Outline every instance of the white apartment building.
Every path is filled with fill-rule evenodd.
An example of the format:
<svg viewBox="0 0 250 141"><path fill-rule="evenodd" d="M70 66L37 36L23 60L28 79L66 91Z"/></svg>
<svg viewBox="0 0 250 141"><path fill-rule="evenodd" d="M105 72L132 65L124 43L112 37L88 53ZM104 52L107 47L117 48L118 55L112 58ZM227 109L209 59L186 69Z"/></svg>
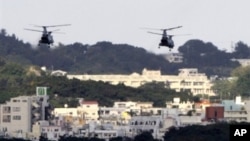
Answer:
<svg viewBox="0 0 250 141"><path fill-rule="evenodd" d="M109 139L114 138L119 136L119 130L115 129L114 130L114 126L110 124L99 124L93 121L92 121L80 128L78 130L76 134L78 134L75 136L82 137L91 138L95 137L100 139L104 139L108 141Z"/></svg>
<svg viewBox="0 0 250 141"><path fill-rule="evenodd" d="M75 108L68 108L67 106L64 108L55 108L53 112L55 117L57 118L56 122L62 124L69 124L73 126L81 126L91 121L97 121L99 117L98 113L99 109L99 106L97 101L84 101L83 100L79 101L79 103L81 105ZM58 125L60 124L55 124Z"/></svg>
<svg viewBox="0 0 250 141"><path fill-rule="evenodd" d="M0 131L4 132L6 136L17 137L27 138L26 134L32 132L32 125L38 121L41 120L45 120L45 108L49 106L48 101L48 96L44 95L45 96L21 96L13 98L12 98L4 104L0 104Z"/></svg>
<svg viewBox="0 0 250 141"><path fill-rule="evenodd" d="M66 132L62 130L62 127L60 126L42 126L41 129L41 135L49 140L56 141L60 139L60 136L62 136L66 134Z"/></svg>
<svg viewBox="0 0 250 141"><path fill-rule="evenodd" d="M151 132L154 138L157 139L162 139L163 136L167 129L172 126L176 126L176 123L174 119L172 118L164 118L161 116L136 116L132 117L129 123L129 132L127 133L126 134L131 137L134 137L139 134L145 131L147 131Z"/></svg>
<svg viewBox="0 0 250 141"><path fill-rule="evenodd" d="M84 120L85 118L86 123L90 121L97 121L99 116L98 113L99 109L99 105L97 101L81 101L80 104L81 105L77 107L77 109L80 115L83 115Z"/></svg>
<svg viewBox="0 0 250 141"><path fill-rule="evenodd" d="M185 90L189 90L193 95L201 94L205 94L210 96L215 95L215 94L211 88L212 87L212 83L204 73L198 73L198 69L194 68L187 68L183 69L179 69L179 74L177 75L162 75L160 71L161 70L151 70L143 69L142 74L134 73L133 73L129 75L116 74L110 75L91 75L87 74L81 75L67 75L67 79L71 79L75 78L84 81L90 80L107 82L114 85L121 84L132 87L139 87L146 83L153 82L159 82L163 83L168 87L178 92Z"/></svg>
<svg viewBox="0 0 250 141"><path fill-rule="evenodd" d="M127 110L126 108L110 107L99 107L99 119L101 124L106 123L115 125L120 124L124 124L128 122L128 120L132 117L126 112Z"/></svg>

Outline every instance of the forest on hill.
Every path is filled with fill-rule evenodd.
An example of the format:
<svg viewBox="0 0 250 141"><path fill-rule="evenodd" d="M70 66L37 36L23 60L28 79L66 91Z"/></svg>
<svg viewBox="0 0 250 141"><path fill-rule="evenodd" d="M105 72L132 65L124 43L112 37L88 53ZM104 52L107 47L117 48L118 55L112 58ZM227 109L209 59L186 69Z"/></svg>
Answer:
<svg viewBox="0 0 250 141"><path fill-rule="evenodd" d="M0 33L0 57L5 58L5 60L18 63L18 64L27 65L45 66L49 69L57 70L58 69L66 71L72 74L81 74L85 73L94 74L109 74L113 73L118 74L130 74L134 72L140 73L144 68L156 70L160 69L163 74L177 74L179 68L198 68L201 73L205 73L209 76L213 75L224 76L229 76L232 69L240 65L238 64L240 63L230 60L234 58L249 58L250 49L248 45L241 41L235 44L235 50L232 52L227 52L223 50L219 50L216 46L209 42L207 43L197 39L190 40L178 48L178 51L184 55L184 62L177 64L168 62L162 55L158 55L147 51L141 47L137 47L126 44L112 44L111 42L101 41L93 45L78 43L74 43L67 45L60 44L54 48L50 49L44 46L38 47L33 47L30 43L25 43L14 35L8 35L6 30L2 29Z"/></svg>

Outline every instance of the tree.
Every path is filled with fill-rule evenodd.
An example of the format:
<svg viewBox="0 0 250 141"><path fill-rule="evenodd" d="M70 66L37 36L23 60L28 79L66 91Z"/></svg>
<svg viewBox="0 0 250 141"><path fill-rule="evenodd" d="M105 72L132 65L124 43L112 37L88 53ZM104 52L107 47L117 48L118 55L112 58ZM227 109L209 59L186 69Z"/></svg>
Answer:
<svg viewBox="0 0 250 141"><path fill-rule="evenodd" d="M7 33L6 29L1 29L1 30L0 34L4 36L8 35L7 34Z"/></svg>
<svg viewBox="0 0 250 141"><path fill-rule="evenodd" d="M216 80L212 88L220 98L224 99L225 98L229 99L228 98L232 99L236 96L239 95L249 97L250 95L250 66L245 66L247 67L238 67L231 71L231 77L227 79Z"/></svg>
<svg viewBox="0 0 250 141"><path fill-rule="evenodd" d="M223 79L225 80L217 80L215 81L213 86L212 87L213 90L217 95L218 96L222 99L229 99L234 97L232 97L233 91L233 87L235 83L235 79L230 79L232 80L227 79Z"/></svg>
<svg viewBox="0 0 250 141"><path fill-rule="evenodd" d="M235 81L232 86L232 91L233 89L232 94L233 92L234 96L238 95L245 96L249 97L250 95L250 66L245 66L247 67L239 67L233 70L231 74L234 77L238 79L235 79Z"/></svg>
<svg viewBox="0 0 250 141"><path fill-rule="evenodd" d="M202 125L194 125L183 127L178 127L180 128L173 127L168 130L165 134L163 138L164 138L164 141L205 141L217 140L224 141L228 141L229 139L229 124L223 123L219 123L217 124L213 124L204 126Z"/></svg>
<svg viewBox="0 0 250 141"><path fill-rule="evenodd" d="M45 137L41 135L39 138L39 141L49 141L48 138Z"/></svg>
<svg viewBox="0 0 250 141"><path fill-rule="evenodd" d="M246 44L241 41L237 43L235 47L235 52L233 54L234 57L237 58L241 59L246 58L250 58L249 53L250 55L250 49L247 44Z"/></svg>
<svg viewBox="0 0 250 141"><path fill-rule="evenodd" d="M235 89L238 93L239 94L243 96L245 96L250 97L250 86L249 88L250 84L250 71L245 74L240 76L239 76L235 86Z"/></svg>
<svg viewBox="0 0 250 141"><path fill-rule="evenodd" d="M154 139L151 132L147 131L145 131L140 134L135 136L134 141L154 141Z"/></svg>
<svg viewBox="0 0 250 141"><path fill-rule="evenodd" d="M183 63L185 66L198 68L201 72L205 72L208 76L213 75L225 76L229 76L230 75L230 71L235 67L240 65L236 62L231 61L232 56L231 54L224 51L218 50L218 48L210 42L206 43L200 40L188 40L184 45L180 46L178 50L183 54L184 61Z"/></svg>

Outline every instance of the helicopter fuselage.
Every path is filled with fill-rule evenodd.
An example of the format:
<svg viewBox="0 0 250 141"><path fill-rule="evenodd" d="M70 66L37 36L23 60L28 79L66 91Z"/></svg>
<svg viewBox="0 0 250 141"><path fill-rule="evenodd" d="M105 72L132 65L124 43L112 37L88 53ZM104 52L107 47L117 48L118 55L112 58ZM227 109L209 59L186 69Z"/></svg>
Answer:
<svg viewBox="0 0 250 141"><path fill-rule="evenodd" d="M51 35L47 33L45 34L43 34L39 42L40 45L41 43L44 44L48 44L49 45L54 43L54 41L52 35Z"/></svg>
<svg viewBox="0 0 250 141"><path fill-rule="evenodd" d="M174 42L171 37L163 37L161 40L160 44L159 42L159 47L161 46L170 47L168 48L173 48L174 46Z"/></svg>

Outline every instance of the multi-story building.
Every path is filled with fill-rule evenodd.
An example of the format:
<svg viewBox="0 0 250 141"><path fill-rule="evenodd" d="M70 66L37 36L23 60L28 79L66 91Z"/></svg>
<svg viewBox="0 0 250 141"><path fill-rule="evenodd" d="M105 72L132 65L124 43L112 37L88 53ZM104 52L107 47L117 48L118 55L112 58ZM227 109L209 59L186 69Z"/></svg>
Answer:
<svg viewBox="0 0 250 141"><path fill-rule="evenodd" d="M80 113L77 108L70 108L66 107L64 108L54 108L54 112L53 110L54 115L54 119L53 124L59 126L63 126L64 128L68 128L68 126L77 127L79 127L85 124L85 120L83 115L79 114Z"/></svg>
<svg viewBox="0 0 250 141"><path fill-rule="evenodd" d="M99 109L99 105L97 101L80 101L80 106L77 107L77 111L78 111L80 115L83 115L83 117L86 122L86 123L90 121L97 121L99 116L98 113Z"/></svg>
<svg viewBox="0 0 250 141"><path fill-rule="evenodd" d="M13 98L12 98L4 104L0 104L0 130L5 132L5 136L20 137L27 138L26 135L32 131L32 125L38 121L41 120L45 120L46 118L46 108L49 106L48 101L48 96L44 95L43 96L39 95L41 96L21 96Z"/></svg>
<svg viewBox="0 0 250 141"><path fill-rule="evenodd" d="M109 75L91 75L87 74L81 75L67 75L67 78L70 79L76 78L84 81L88 80L99 81L107 82L114 85L121 84L132 87L139 87L146 83L155 82L157 82L164 83L167 88L173 89L177 91L178 92L186 90L190 91L194 95L201 94L205 94L211 96L215 94L211 88L212 87L212 83L204 73L198 73L198 69L194 68L186 68L184 69L179 69L179 74L177 75L162 75L160 70L151 70L143 69L142 74L134 73L127 75L117 74L116 76L115 74Z"/></svg>

